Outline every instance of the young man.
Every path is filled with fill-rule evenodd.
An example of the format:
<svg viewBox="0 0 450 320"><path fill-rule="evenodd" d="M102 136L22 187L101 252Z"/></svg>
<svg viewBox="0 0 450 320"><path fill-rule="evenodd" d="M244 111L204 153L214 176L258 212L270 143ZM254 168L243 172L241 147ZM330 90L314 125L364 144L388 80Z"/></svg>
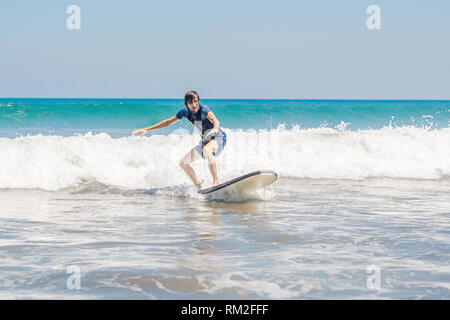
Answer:
<svg viewBox="0 0 450 320"><path fill-rule="evenodd" d="M183 118L187 118L200 132L202 139L199 145L193 148L180 160L179 164L197 187L200 188L201 184L197 178L196 174L189 164L194 161L202 157L207 159L210 171L213 177L213 184L214 186L219 184L215 159L224 149L226 142L226 133L220 129L219 122L209 107L205 105L201 105L199 95L194 91L188 91L185 96L185 108L182 108L176 115L150 127L134 130L133 135L140 133L144 135L150 130L158 129L170 126L174 123Z"/></svg>

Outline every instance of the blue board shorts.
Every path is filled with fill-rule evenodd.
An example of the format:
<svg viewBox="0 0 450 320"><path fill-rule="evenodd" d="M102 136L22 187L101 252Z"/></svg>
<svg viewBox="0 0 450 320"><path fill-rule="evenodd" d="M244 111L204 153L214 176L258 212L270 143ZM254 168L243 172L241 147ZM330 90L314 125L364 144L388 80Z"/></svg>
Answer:
<svg viewBox="0 0 450 320"><path fill-rule="evenodd" d="M226 141L227 137L225 132L221 130L218 134L211 138L211 140L215 140L217 142L218 146L218 150L212 154L216 157L220 155L223 151L226 144ZM196 151L204 158L205 158L203 154L203 148L209 141L201 141L201 143L195 147Z"/></svg>

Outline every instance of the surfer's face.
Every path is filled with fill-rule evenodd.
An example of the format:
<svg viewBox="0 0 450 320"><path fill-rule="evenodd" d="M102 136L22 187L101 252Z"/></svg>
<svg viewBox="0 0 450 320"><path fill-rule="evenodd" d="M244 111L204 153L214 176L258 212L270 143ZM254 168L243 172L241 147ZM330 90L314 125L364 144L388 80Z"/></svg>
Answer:
<svg viewBox="0 0 450 320"><path fill-rule="evenodd" d="M188 106L189 110L194 113L197 113L199 109L199 101L195 96L194 98L191 103L190 101L188 104Z"/></svg>

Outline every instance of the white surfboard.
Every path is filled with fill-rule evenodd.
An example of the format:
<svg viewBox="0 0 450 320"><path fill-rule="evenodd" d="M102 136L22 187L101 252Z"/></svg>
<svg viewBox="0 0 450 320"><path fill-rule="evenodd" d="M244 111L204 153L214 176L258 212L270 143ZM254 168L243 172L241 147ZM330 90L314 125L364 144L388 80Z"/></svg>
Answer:
<svg viewBox="0 0 450 320"><path fill-rule="evenodd" d="M273 183L277 179L277 175L274 171L268 170L262 170L258 171L252 172L234 179L212 187L205 189L197 191L202 194L209 195L220 193L226 193L231 192L240 194L244 194L267 186Z"/></svg>

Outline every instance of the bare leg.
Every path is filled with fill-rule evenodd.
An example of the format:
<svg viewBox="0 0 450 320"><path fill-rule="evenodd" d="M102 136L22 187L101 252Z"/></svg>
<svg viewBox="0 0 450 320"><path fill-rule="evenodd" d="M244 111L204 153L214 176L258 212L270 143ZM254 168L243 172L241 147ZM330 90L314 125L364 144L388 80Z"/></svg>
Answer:
<svg viewBox="0 0 450 320"><path fill-rule="evenodd" d="M185 172L193 182L194 184L199 185L200 182L199 182L194 170L192 168L189 164L190 163L201 158L201 155L193 148L180 160L179 164L180 166Z"/></svg>
<svg viewBox="0 0 450 320"><path fill-rule="evenodd" d="M218 146L216 140L212 140L206 144L203 148L203 152L205 156L208 161L208 166L211 173L213 177L213 186L217 185L220 183L219 182L216 165L215 158L213 154L215 152L218 150Z"/></svg>

